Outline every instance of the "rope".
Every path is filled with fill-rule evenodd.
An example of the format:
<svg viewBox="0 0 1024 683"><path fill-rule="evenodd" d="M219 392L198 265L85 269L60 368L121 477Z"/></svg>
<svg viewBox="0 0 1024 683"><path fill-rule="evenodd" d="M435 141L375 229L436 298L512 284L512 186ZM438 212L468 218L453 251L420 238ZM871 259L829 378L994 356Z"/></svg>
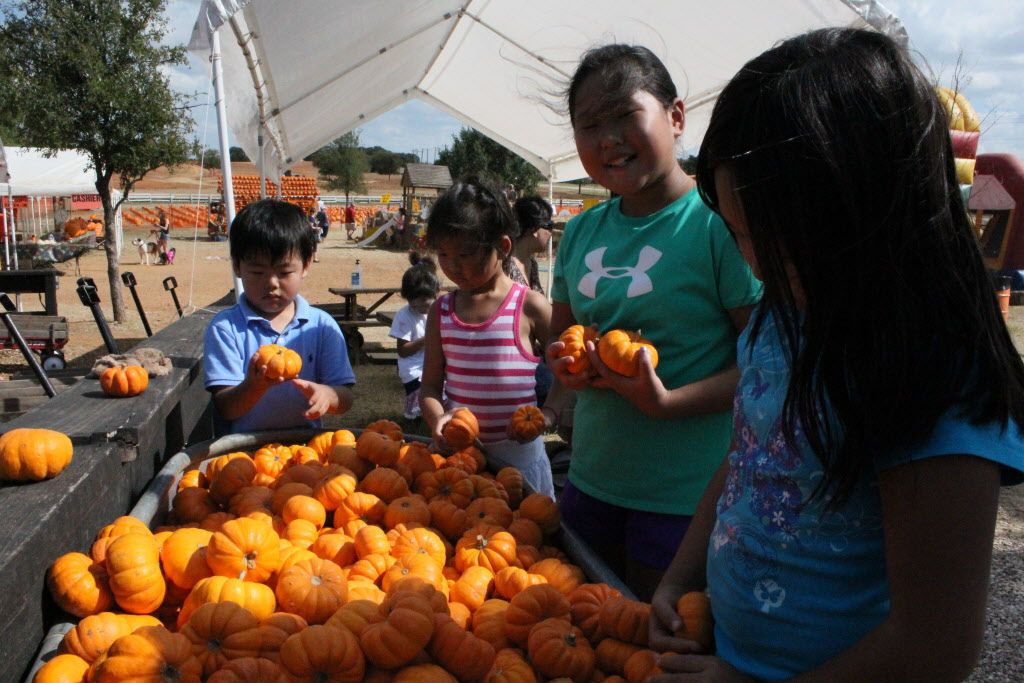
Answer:
<svg viewBox="0 0 1024 683"><path fill-rule="evenodd" d="M192 263L189 284L189 295L188 300L182 308L182 317L200 311L213 312L193 305L195 275L197 263L197 252L199 237L199 219L200 213L197 209L195 216ZM213 90L212 77L208 87L206 109L203 130L202 149L205 153L206 147L211 96ZM205 171L205 167L201 158L198 189L197 194L201 196Z"/></svg>

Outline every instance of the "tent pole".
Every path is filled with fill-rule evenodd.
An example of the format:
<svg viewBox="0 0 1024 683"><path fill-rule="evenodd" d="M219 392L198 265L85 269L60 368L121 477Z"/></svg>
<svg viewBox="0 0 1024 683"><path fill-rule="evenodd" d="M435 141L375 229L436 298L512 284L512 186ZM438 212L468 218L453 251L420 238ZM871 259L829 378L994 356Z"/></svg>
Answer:
<svg viewBox="0 0 1024 683"><path fill-rule="evenodd" d="M554 267L553 256L553 232L547 244L547 258L548 264L546 293L549 303L551 302L551 289L553 282L553 271ZM553 180L550 175L548 178L549 184L549 189L548 202L554 212L553 197Z"/></svg>
<svg viewBox="0 0 1024 683"><path fill-rule="evenodd" d="M260 190L260 199L267 199L266 188L266 178L265 167L264 146L262 131L262 124L257 138L258 142L258 163Z"/></svg>
<svg viewBox="0 0 1024 683"><path fill-rule="evenodd" d="M10 215L8 237L8 242L13 242L14 246L9 252L9 256L12 260L14 269L17 270L19 266L16 246L17 242L16 240L17 222L14 209L13 195L10 184L8 184L8 198Z"/></svg>
<svg viewBox="0 0 1024 683"><path fill-rule="evenodd" d="M213 31L211 56L215 102L217 117L219 143L222 166L223 204L225 211L226 224L230 226L234 219L235 215L233 180L231 173L230 150L228 140L228 127L224 94L223 71L220 44L220 29ZM236 301L243 291L242 281L232 272Z"/></svg>
<svg viewBox="0 0 1024 683"><path fill-rule="evenodd" d="M4 243L5 263L9 270L11 266L10 257L9 241L8 220L8 206L2 207L4 236Z"/></svg>

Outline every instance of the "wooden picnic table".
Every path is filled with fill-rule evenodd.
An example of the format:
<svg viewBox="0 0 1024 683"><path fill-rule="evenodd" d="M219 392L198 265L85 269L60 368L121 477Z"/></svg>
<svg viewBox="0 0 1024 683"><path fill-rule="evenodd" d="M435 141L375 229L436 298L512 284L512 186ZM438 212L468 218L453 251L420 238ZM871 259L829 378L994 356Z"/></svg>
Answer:
<svg viewBox="0 0 1024 683"><path fill-rule="evenodd" d="M343 320L348 321L364 321L369 319L372 313L394 295L401 292L401 287L385 287L369 288L363 287L357 288L348 287L344 288L328 288L330 293L345 298L345 310ZM373 304L366 308L360 308L357 303L357 299L360 294L373 295L381 295Z"/></svg>

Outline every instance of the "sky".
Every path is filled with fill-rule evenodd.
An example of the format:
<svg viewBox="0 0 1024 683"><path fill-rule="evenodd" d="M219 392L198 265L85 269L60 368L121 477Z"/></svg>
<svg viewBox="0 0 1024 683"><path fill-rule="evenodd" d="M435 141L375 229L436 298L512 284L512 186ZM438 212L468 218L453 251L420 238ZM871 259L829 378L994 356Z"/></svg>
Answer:
<svg viewBox="0 0 1024 683"><path fill-rule="evenodd" d="M910 37L915 57L937 83L951 88L958 72L958 90L968 98L983 123L978 153L1006 152L1024 158L1024 2L1015 0L882 0L882 4L902 20ZM414 99L382 115L358 129L362 146L379 146L395 152L411 152L419 155L422 161L432 162L464 124L421 101ZM188 43L201 0L169 0L167 9L168 25L167 43L175 44ZM198 103L205 103L210 85L205 65L197 56L189 55L188 64L169 72L172 87L184 92L199 92ZM210 107L200 105L192 110L197 123L197 137L209 148L217 148L216 118Z"/></svg>

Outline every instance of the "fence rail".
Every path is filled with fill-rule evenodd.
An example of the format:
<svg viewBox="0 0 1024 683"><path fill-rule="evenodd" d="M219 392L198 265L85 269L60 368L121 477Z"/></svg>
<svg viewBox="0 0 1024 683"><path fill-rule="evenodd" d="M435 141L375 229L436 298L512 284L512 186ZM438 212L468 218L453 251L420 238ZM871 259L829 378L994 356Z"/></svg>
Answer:
<svg viewBox="0 0 1024 683"><path fill-rule="evenodd" d="M144 193L132 192L124 204L204 204L221 201L221 194L193 193ZM350 195L349 200L356 205L375 205L380 203L381 195ZM322 195L318 198L328 205L344 205L346 201L345 195ZM556 199L554 203L556 208L582 206L583 201L576 199ZM393 195L389 204L398 204L401 199L401 195Z"/></svg>

